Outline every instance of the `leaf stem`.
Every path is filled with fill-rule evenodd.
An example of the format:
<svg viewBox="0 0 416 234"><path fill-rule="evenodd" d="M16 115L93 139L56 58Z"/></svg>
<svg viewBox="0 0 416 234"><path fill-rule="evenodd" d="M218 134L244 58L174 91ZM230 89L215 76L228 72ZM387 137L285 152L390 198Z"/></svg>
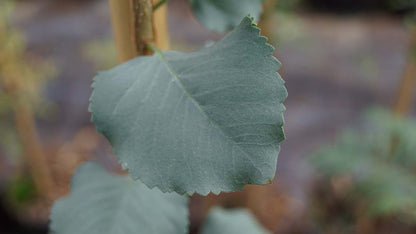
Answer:
<svg viewBox="0 0 416 234"><path fill-rule="evenodd" d="M133 0L133 6L132 6L134 14L133 15L134 34L133 36L137 55L148 55L152 54L152 51L147 49L148 48L146 45L154 41L154 32L152 20L153 11L152 10L152 0Z"/></svg>

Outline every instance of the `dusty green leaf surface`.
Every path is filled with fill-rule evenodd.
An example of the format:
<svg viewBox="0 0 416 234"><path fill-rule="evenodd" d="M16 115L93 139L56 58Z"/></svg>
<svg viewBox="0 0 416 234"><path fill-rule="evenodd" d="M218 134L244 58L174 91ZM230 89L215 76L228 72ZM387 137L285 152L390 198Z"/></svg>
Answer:
<svg viewBox="0 0 416 234"><path fill-rule="evenodd" d="M223 32L227 30L231 29L237 26L242 18L249 14L257 19L258 19L262 11L262 4L263 0L190 0L191 7L196 17L203 25L212 30L219 32Z"/></svg>
<svg viewBox="0 0 416 234"><path fill-rule="evenodd" d="M266 38L259 36L259 29L252 24L252 20L246 17L237 28L213 46L191 53L169 52L157 52L152 56L136 58L105 72L101 72L94 80L94 91L90 100L90 110L98 131L104 134L113 146L122 166L129 171L133 179L139 179L151 188L157 186L163 191L173 191L191 194L195 192L201 194L215 193L242 189L245 184L265 184L274 178L280 141L284 140L283 125L283 102L287 95L284 83L276 71L281 65L272 55L274 48L266 43Z"/></svg>
<svg viewBox="0 0 416 234"><path fill-rule="evenodd" d="M248 211L244 209L238 209L228 210L220 208L213 208L210 212L202 228L202 234L269 234L271 233L259 224L255 217Z"/></svg>
<svg viewBox="0 0 416 234"><path fill-rule="evenodd" d="M187 198L176 194L165 194L156 189L151 190L142 183L133 181L128 176L114 175L103 170L98 164L92 163L86 163L78 169L72 181L71 191L68 196L56 202L52 208L51 217L51 224L50 228L52 233L61 234L130 234L134 233L141 234L182 234L187 233L188 221L188 217Z"/></svg>

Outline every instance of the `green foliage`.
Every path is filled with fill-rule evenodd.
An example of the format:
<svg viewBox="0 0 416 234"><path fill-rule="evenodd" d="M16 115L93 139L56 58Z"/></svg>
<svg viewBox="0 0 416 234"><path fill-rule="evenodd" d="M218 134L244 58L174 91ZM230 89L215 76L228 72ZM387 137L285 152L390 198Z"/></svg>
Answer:
<svg viewBox="0 0 416 234"><path fill-rule="evenodd" d="M23 204L32 200L36 197L35 188L34 184L30 176L26 175L19 175L11 181L8 185L7 192L7 196L9 205L16 205L18 206Z"/></svg>
<svg viewBox="0 0 416 234"><path fill-rule="evenodd" d="M156 186L164 192L171 191L190 194L197 193L205 195L210 192L233 191L240 189L246 184L264 184L274 179L277 157L280 147L278 143L284 139L282 114L285 108L282 104L287 95L284 83L276 71L281 65L272 55L274 48L266 43L266 38L259 36L259 29L253 25L252 19L245 17L239 26L223 39L212 46L193 53L167 52L157 51L153 56L136 58L105 72L101 72L94 80L94 91L90 99L90 110L98 131L104 134L113 146L123 168L128 169L133 179L139 179L151 188Z"/></svg>
<svg viewBox="0 0 416 234"><path fill-rule="evenodd" d="M219 208L213 208L207 218L202 228L202 234L266 234L271 233L262 227L251 213L243 209L227 210Z"/></svg>
<svg viewBox="0 0 416 234"><path fill-rule="evenodd" d="M237 26L243 17L249 14L253 16L258 19L262 11L262 4L263 0L190 0L191 7L195 15L201 23L210 29L219 32L223 32L227 30L231 29Z"/></svg>
<svg viewBox="0 0 416 234"><path fill-rule="evenodd" d="M343 137L332 146L326 147L314 156L312 162L320 173L328 180L334 177L347 176L351 176L353 185L347 191L351 196L345 196L360 200L366 206L369 215L374 215L378 216L387 215L402 215L415 221L416 215L416 177L414 171L416 164L416 121L408 119L401 119L385 111L379 110L373 110L367 114L368 123L364 131L351 131L344 134Z"/></svg>
<svg viewBox="0 0 416 234"><path fill-rule="evenodd" d="M67 197L60 200L54 204L51 214L51 233L68 234L128 234L135 233L158 234L165 233L180 234L186 233L188 224L187 217L188 217L187 198L176 194L165 194L156 189L151 190L141 183L132 181L128 176L114 175L104 171L99 165L92 163L86 163L79 168L72 181L72 191Z"/></svg>

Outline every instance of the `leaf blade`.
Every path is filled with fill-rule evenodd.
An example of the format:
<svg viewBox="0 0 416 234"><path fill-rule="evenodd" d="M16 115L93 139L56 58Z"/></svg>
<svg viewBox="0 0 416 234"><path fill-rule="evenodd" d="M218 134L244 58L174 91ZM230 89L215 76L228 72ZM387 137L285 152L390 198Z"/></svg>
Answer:
<svg viewBox="0 0 416 234"><path fill-rule="evenodd" d="M222 208L214 207L210 212L207 218L202 227L202 234L260 234L270 234L270 232L263 227L258 222L254 216L248 211L244 209L239 209L227 210Z"/></svg>
<svg viewBox="0 0 416 234"><path fill-rule="evenodd" d="M136 233L139 229L141 233L187 233L188 220L187 199L176 194L165 194L155 189L151 190L141 183L132 181L128 176L114 175L104 171L101 167L94 163L87 163L79 167L73 178L72 183L72 191L68 196L56 202L52 208L51 217L51 233L64 234L76 233L81 234L94 234L117 233L121 234Z"/></svg>
<svg viewBox="0 0 416 234"><path fill-rule="evenodd" d="M98 131L103 133L112 144L122 166L128 170L133 179L139 179L151 188L157 186L164 192L169 191L192 194L196 192L200 194L227 192L241 189L246 183L263 184L274 178L277 157L280 147L278 143L284 139L283 126L283 102L287 95L284 83L276 71L281 65L272 55L273 48L266 43L266 38L259 36L259 29L253 25L252 20L246 16L239 26L222 40L211 47L187 54L178 52L159 52L150 57L139 57L98 75L94 80L94 91L90 100L90 110Z"/></svg>

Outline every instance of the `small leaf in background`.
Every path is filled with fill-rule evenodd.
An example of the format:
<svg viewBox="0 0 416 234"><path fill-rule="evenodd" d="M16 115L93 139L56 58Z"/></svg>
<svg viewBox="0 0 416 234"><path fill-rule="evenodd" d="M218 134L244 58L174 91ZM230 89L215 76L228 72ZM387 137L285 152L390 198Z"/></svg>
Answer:
<svg viewBox="0 0 416 234"><path fill-rule="evenodd" d="M249 211L244 209L233 209L229 210L216 207L212 209L209 214L205 222L202 227L202 234L267 234L271 233L263 227Z"/></svg>
<svg viewBox="0 0 416 234"><path fill-rule="evenodd" d="M128 169L133 179L139 179L151 188L158 186L163 192L172 191L191 194L196 193L205 195L210 192L233 191L242 189L245 184L265 184L272 180L275 174L278 153L280 149L279 143L284 139L283 127L283 101L288 97L283 81L276 71L281 65L272 55L274 48L266 43L266 37L259 37L259 30L247 16L236 29L212 46L193 53L167 52L157 52L152 56L136 58L105 72L101 72L94 80L94 91L90 99L90 110L98 131L104 134L113 146L123 168Z"/></svg>
<svg viewBox="0 0 416 234"><path fill-rule="evenodd" d="M262 11L262 4L263 0L190 0L191 7L197 19L205 26L210 29L219 32L223 32L232 29L238 25L241 19L249 14L258 20L259 17Z"/></svg>
<svg viewBox="0 0 416 234"><path fill-rule="evenodd" d="M98 164L92 163L86 163L78 169L72 181L72 191L68 196L56 202L52 208L51 217L51 233L62 234L128 234L135 233L158 234L163 233L182 234L187 233L188 223L188 217L187 198L176 194L165 194L156 189L151 190L141 183L132 181L128 176L116 175L111 174L103 170Z"/></svg>

